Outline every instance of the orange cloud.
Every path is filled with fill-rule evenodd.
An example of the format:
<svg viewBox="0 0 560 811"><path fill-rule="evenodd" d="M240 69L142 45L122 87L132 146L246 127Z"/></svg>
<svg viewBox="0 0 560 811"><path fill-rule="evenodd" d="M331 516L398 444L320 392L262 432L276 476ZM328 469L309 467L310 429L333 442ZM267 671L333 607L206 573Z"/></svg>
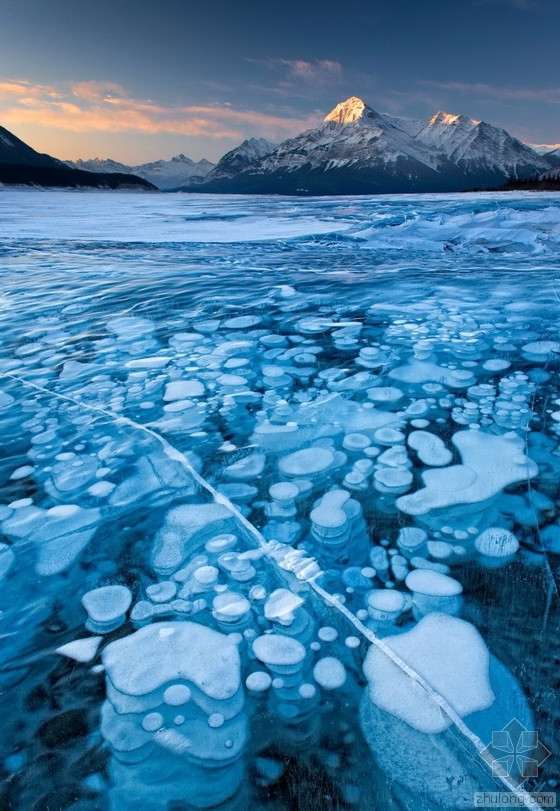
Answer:
<svg viewBox="0 0 560 811"><path fill-rule="evenodd" d="M116 133L129 132L158 134L165 133L213 138L241 138L256 134L279 140L299 132L307 126L316 125L315 117L300 119L248 110L238 110L228 104L186 105L162 105L150 100L136 99L128 95L124 88L113 82L86 81L58 86L34 85L25 80L0 80L0 120L7 128L21 124L32 124L74 133L90 133L95 132ZM304 70L300 65L296 70Z"/></svg>

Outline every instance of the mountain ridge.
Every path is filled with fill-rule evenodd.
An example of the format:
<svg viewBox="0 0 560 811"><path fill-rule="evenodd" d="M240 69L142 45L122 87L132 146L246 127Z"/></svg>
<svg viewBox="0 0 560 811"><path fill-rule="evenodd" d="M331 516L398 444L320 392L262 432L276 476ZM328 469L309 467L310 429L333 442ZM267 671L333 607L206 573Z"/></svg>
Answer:
<svg viewBox="0 0 560 811"><path fill-rule="evenodd" d="M439 111L426 122L396 118L377 112L356 95L338 104L326 115L319 127L305 131L282 142L271 151L232 168L230 154L222 158L197 189L202 192L227 193L340 194L428 192L451 192L477 188L495 188L513 178L529 178L552 168L552 163L502 129L465 116ZM186 185L182 190L193 191Z"/></svg>
<svg viewBox="0 0 560 811"><path fill-rule="evenodd" d="M69 167L63 162L45 153L39 153L5 128L0 126L0 184L66 188L100 188L119 189L140 188L144 190L155 190L154 186L145 180L132 175L117 172L105 173L102 177L98 174Z"/></svg>

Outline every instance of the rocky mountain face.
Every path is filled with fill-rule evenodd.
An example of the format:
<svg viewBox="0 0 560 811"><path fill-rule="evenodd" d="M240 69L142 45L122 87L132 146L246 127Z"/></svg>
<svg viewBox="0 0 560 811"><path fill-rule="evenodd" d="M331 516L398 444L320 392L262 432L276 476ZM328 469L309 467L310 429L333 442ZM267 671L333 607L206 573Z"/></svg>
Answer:
<svg viewBox="0 0 560 811"><path fill-rule="evenodd" d="M63 166L62 162L44 153L39 153L26 144L6 129L0 126L0 164L38 166L55 168Z"/></svg>

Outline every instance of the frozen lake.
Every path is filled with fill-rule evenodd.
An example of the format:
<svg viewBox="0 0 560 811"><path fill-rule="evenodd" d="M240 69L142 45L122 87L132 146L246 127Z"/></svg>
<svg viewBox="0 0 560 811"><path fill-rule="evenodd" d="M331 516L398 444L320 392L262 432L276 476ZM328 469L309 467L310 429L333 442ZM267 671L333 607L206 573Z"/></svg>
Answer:
<svg viewBox="0 0 560 811"><path fill-rule="evenodd" d="M189 811L215 807L229 811L473 808L476 791L555 792L560 775L559 620L560 509L560 195L532 193L301 199L0 189L0 417L2 429L0 468L0 694L4 731L0 745L1 797L6 809Z"/></svg>

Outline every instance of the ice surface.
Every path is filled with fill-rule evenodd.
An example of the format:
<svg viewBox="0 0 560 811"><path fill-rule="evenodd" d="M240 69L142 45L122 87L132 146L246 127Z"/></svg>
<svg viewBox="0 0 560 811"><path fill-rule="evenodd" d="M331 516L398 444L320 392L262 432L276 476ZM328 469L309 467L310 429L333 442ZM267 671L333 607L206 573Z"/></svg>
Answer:
<svg viewBox="0 0 560 811"><path fill-rule="evenodd" d="M277 770L262 763L273 759L297 789L294 752L312 787L318 768L326 769L331 797L378 797L384 808L472 803L477 746L464 726L432 738L372 703L358 675L368 639L407 639L419 668L441 656L442 688L475 704L485 696L480 637L473 631L422 633L433 616L463 613L483 629L489 646L509 661L520 661L538 718L518 714L556 750L553 672L556 605L551 573L560 543L557 515L559 421L557 298L558 211L547 196L509 195L325 199L166 197L13 191L3 213L10 226L2 238L3 285L0 312L3 435L0 630L6 660L1 689L7 726L0 758L10 773L10 802L24 808L33 781L33 803L47 805L68 778L61 761L80 762L82 742L105 741L109 768L86 778L72 776L80 801L128 811L148 803L214 808L227 800L259 808ZM503 702L508 680L490 655L493 705L464 717L484 743L520 709ZM64 744L68 758L53 759L43 737L77 701L88 733ZM418 678L383 659L389 677L376 685L384 695L402 682L403 695ZM366 739L390 781L390 790L351 731L361 702ZM215 698L203 691L224 686L222 653L238 675L232 696ZM415 692L410 702L393 699L412 718L435 721ZM105 639L104 665L93 664L99 648L82 625ZM461 669L453 646L472 650L472 668ZM35 658L48 699L37 699ZM87 682L65 677L79 660ZM42 763L47 752L51 770L16 771ZM75 661L44 654L44 645ZM246 687L251 740L243 711ZM117 583L127 599L111 599ZM89 617L79 605L89 594ZM279 778L278 802L288 783ZM451 757L448 736L458 743Z"/></svg>

